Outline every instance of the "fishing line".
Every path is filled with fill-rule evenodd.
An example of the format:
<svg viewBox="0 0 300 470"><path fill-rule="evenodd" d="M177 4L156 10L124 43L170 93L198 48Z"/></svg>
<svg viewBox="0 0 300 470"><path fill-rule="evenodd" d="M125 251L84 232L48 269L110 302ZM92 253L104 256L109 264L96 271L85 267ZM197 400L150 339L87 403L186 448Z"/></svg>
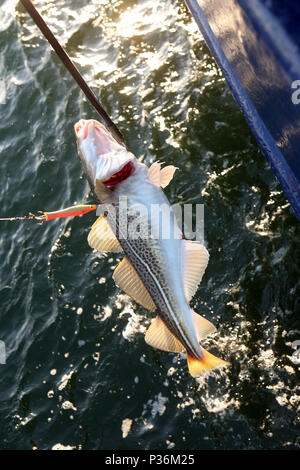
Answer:
<svg viewBox="0 0 300 470"><path fill-rule="evenodd" d="M76 216L83 215L89 212L97 209L97 205L93 204L85 205L77 205L64 209L52 212L47 212L39 211L39 216L32 213L28 213L30 214L26 216L4 217L0 217L0 221L11 221L28 220L32 220L36 221L40 224L43 224L44 222L52 220L57 218L72 217Z"/></svg>
<svg viewBox="0 0 300 470"><path fill-rule="evenodd" d="M85 95L104 121L116 140L127 148L123 135L104 109L99 102L97 98L84 79L79 71L47 25L30 0L21 0L22 4L33 20L50 44L67 69L73 77Z"/></svg>
<svg viewBox="0 0 300 470"><path fill-rule="evenodd" d="M46 220L43 215L41 215L37 216L31 213L28 214L30 215L24 216L6 217L2 217L1 216L0 221L10 221L29 220L34 220L40 222L38 223L42 223Z"/></svg>

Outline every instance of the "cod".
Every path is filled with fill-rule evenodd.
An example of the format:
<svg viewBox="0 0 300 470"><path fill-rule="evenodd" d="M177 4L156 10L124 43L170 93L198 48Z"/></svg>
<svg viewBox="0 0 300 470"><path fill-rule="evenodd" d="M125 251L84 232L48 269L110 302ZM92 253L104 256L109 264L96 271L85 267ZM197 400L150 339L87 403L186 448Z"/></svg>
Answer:
<svg viewBox="0 0 300 470"><path fill-rule="evenodd" d="M117 142L106 128L96 120L81 120L74 125L79 157L89 184L99 203L104 205L106 209L93 225L88 236L89 245L98 252L124 253L124 258L114 271L113 276L116 285L145 308L157 314L144 336L148 345L161 350L177 353L186 352L189 373L195 377L209 370L229 364L204 349L200 343L209 334L216 330L210 321L193 311L189 304L198 287L208 263L209 255L205 247L197 241L184 240L173 210L163 191L172 179L177 167L171 166L162 167L160 163L155 162L149 168L122 145ZM168 236L164 236L166 220L168 224ZM160 212L161 216L155 218L155 212Z"/></svg>

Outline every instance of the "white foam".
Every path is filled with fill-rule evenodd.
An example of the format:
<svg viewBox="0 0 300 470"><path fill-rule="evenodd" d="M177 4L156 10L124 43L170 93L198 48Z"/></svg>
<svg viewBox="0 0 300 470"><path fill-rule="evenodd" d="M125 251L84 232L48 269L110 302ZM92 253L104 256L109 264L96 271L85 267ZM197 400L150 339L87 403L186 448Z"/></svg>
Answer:
<svg viewBox="0 0 300 470"><path fill-rule="evenodd" d="M122 437L125 438L127 437L131 429L132 423L133 422L132 419L128 418L125 418L122 422L121 431L122 429Z"/></svg>

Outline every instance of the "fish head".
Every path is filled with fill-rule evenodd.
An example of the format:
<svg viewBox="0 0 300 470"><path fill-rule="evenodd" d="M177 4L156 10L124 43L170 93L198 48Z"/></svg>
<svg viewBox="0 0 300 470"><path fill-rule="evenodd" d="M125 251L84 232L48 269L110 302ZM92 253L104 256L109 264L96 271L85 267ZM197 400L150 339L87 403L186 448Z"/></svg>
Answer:
<svg viewBox="0 0 300 470"><path fill-rule="evenodd" d="M118 143L106 128L102 124L95 120L86 120L82 119L74 125L77 142L78 152L84 171L92 189L102 187L102 191L107 190L112 190L135 172L137 161L136 157L122 145Z"/></svg>

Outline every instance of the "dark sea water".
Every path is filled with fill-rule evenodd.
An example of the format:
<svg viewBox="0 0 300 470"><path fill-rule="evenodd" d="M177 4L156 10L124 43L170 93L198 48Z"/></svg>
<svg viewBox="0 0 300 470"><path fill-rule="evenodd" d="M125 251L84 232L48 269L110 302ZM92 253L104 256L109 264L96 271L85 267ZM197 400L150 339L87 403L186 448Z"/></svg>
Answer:
<svg viewBox="0 0 300 470"><path fill-rule="evenodd" d="M166 192L171 203L197 203L205 205L205 242L210 254L210 260L202 282L192 302L193 308L211 320L218 330L203 343L208 350L231 362L231 366L195 380L189 375L185 357L152 349L144 342L144 333L152 315L115 287L111 272L121 258L117 255L105 256L93 252L86 241L95 214L49 222L41 226L33 222L0 222L0 339L6 346L6 363L0 365L0 449L50 449L63 447L77 449L299 449L299 346L300 342L299 259L299 223L251 133L205 43L182 0L113 0L46 1L36 0L35 4L122 131L131 150L147 164L158 160L180 167ZM40 210L56 210L76 203L94 202L77 156L73 125L81 118L98 118L18 1L3 0L0 9L0 87L1 217L23 215Z"/></svg>

